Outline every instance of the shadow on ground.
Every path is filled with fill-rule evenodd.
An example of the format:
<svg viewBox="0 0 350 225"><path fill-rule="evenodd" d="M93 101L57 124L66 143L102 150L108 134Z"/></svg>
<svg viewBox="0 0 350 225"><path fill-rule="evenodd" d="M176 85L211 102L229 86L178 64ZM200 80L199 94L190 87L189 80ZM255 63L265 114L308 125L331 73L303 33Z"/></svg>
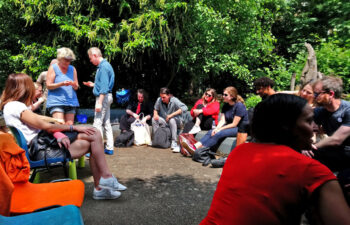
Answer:
<svg viewBox="0 0 350 225"><path fill-rule="evenodd" d="M124 191L119 199L113 200L92 200L93 182L88 162L86 167L77 170L79 179L83 180L85 184L85 197L81 212L86 225L99 224L127 225L164 224L182 224L186 225L197 224L205 217L208 210L222 170L202 166L201 164L193 162L190 158L183 157L179 154L172 153L170 149L158 149L147 147L135 147L131 148L115 149L115 154L111 156L106 156L108 164L114 175L118 176L119 181L128 187L128 190ZM51 179L53 171L52 170L49 175Z"/></svg>

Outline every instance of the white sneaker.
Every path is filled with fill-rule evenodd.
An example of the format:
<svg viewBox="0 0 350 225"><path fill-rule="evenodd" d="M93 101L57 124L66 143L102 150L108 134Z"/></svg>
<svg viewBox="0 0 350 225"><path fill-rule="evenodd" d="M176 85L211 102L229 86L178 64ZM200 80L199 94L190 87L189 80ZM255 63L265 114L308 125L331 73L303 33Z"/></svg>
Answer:
<svg viewBox="0 0 350 225"><path fill-rule="evenodd" d="M99 187L103 189L107 189L115 191L123 191L127 189L127 187L119 183L117 179L113 175L112 177L106 178L101 177L99 183Z"/></svg>
<svg viewBox="0 0 350 225"><path fill-rule="evenodd" d="M93 199L98 200L112 199L116 199L120 197L121 195L122 194L118 191L114 191L107 189L96 190L94 187L93 194Z"/></svg>
<svg viewBox="0 0 350 225"><path fill-rule="evenodd" d="M172 141L171 145L171 149L174 149L178 147L178 145L176 141Z"/></svg>
<svg viewBox="0 0 350 225"><path fill-rule="evenodd" d="M171 151L174 153L180 153L180 146L178 146L176 147Z"/></svg>
<svg viewBox="0 0 350 225"><path fill-rule="evenodd" d="M200 126L195 126L197 125L193 126L193 127L189 132L189 134L195 134L201 131L201 130Z"/></svg>

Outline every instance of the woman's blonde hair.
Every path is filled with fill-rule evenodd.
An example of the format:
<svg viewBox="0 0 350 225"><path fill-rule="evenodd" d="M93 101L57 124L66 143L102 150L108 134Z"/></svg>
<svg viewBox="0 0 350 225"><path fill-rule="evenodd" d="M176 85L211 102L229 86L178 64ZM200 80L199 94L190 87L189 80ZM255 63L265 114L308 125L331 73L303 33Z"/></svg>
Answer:
<svg viewBox="0 0 350 225"><path fill-rule="evenodd" d="M28 106L31 105L35 95L35 89L34 84L31 77L30 78L27 74L21 73L14 74L16 73L14 73L9 75L6 81L4 90L1 97L0 109L3 109L4 105L12 101L18 101L23 103Z"/></svg>
<svg viewBox="0 0 350 225"><path fill-rule="evenodd" d="M235 87L231 86L228 87L223 90L229 93L228 94L233 98L231 99L235 102L240 102L244 104L244 100L238 93L237 89Z"/></svg>
<svg viewBox="0 0 350 225"><path fill-rule="evenodd" d="M204 103L205 101L205 97L207 92L210 92L213 97L210 102L206 102L209 103L211 103L217 101L218 97L215 89L211 88L207 88L203 95L202 94L202 99Z"/></svg>
<svg viewBox="0 0 350 225"><path fill-rule="evenodd" d="M74 60L76 59L75 55L72 50L66 47L62 47L62 48L57 49L57 58L58 60L63 58L69 60L73 61Z"/></svg>

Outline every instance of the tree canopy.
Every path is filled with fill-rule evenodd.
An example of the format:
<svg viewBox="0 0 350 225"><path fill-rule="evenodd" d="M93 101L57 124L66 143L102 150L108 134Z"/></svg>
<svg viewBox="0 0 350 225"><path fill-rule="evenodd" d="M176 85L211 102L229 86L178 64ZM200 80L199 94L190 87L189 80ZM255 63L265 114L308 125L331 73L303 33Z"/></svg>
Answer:
<svg viewBox="0 0 350 225"><path fill-rule="evenodd" d="M46 70L52 58L55 58L57 47L69 47L77 54L77 60L72 64L77 68L79 81L92 80L95 69L88 60L87 51L90 46L97 46L101 49L116 71L116 88L144 88L151 92L151 96L156 96L160 87L167 86L179 97L197 96L207 87L212 87L220 91L228 85L236 86L243 95L251 90L252 81L257 77L268 76L276 81L278 89L288 89L292 73L300 74L306 58L306 50L303 46L305 41L311 43L317 52L319 70L326 74L335 74L342 77L345 84L349 84L350 54L349 50L350 24L349 19L350 3L345 0L320 0L314 1L290 0L194 0L190 1L172 0L7 0L0 3L0 16L3 22L0 26L1 32L0 46L0 78L3 82L9 73L22 71L28 73L35 80L40 73ZM78 91L82 94L91 91L83 87ZM82 105L91 103L92 99L83 99ZM346 92L350 91L347 85Z"/></svg>

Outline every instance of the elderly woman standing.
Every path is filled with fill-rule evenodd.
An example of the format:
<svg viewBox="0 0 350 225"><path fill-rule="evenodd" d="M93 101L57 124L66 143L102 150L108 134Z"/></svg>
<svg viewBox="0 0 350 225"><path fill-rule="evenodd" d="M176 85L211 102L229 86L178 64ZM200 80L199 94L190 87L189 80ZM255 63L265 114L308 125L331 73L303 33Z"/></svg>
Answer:
<svg viewBox="0 0 350 225"><path fill-rule="evenodd" d="M57 50L57 58L58 62L50 66L47 75L46 85L48 90L47 103L47 107L52 117L59 119L63 119L67 125L72 125L74 122L74 116L76 112L76 107L79 107L79 104L75 90L76 91L79 87L78 83L77 72L75 68L71 64L70 66L71 61L75 60L75 56L72 50L68 48L64 47Z"/></svg>

